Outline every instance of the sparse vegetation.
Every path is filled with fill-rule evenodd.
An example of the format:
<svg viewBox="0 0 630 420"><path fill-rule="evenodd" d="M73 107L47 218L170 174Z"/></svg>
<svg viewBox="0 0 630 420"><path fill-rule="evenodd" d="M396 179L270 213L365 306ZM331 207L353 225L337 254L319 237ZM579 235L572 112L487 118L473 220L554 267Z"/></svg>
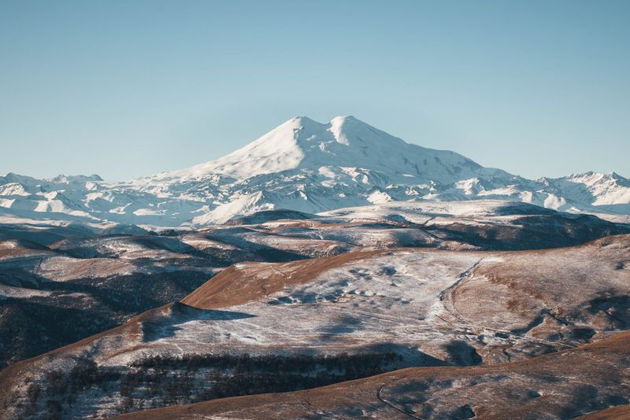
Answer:
<svg viewBox="0 0 630 420"><path fill-rule="evenodd" d="M81 360L66 374L61 370L52 370L46 374L44 389L35 383L29 389L28 412L36 413L42 398L51 418L62 415L65 409L70 410L80 393L91 388L119 396L119 413L141 408L141 401L146 408L188 403L217 398L262 393L291 391L327 385L332 383L374 375L396 367L402 358L396 352L380 352L376 353L321 355L267 355L231 354L193 354L180 357L151 356L133 363L128 371L113 367L97 367L92 360Z"/></svg>

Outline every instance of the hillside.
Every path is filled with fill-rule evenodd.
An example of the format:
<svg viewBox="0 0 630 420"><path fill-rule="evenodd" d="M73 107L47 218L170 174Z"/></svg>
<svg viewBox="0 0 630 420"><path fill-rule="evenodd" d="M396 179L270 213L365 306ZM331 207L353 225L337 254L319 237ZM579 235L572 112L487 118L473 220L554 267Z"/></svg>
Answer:
<svg viewBox="0 0 630 420"><path fill-rule="evenodd" d="M478 380L457 381L458 369L432 370L431 378L444 376L445 380L421 379L441 399L432 409L436 416L460 406L453 403L466 393L482 399L502 388L508 402L521 398L504 385L514 380L516 389L529 390L521 374L502 376L503 363L529 360L546 354L576 348L592 342L608 351L607 338L630 325L628 267L629 235L609 236L580 246L532 251L458 251L412 248L355 251L335 256L282 263L238 263L218 274L179 302L147 311L121 326L32 359L19 362L0 372L0 386L6 390L0 400L4 418L41 418L49 413L66 418L102 416L231 396L311 388L408 367L486 366L473 372L491 372L483 378L489 388L478 394ZM585 386L577 390L574 378L583 366L579 363L556 364L554 369L566 369L566 376L542 377L548 358L585 354L580 349L519 366L533 366L531 390L543 396L543 407L551 388L560 391L570 399L556 395L548 418L565 418L624 403L625 381L609 374L612 369L590 364ZM624 356L614 349L615 359L607 363L623 368ZM423 401L415 396L412 411L423 410ZM385 398L391 400L408 398L402 390ZM503 396L497 396L492 405L500 409ZM341 411L354 408L351 404L342 404Z"/></svg>
<svg viewBox="0 0 630 420"><path fill-rule="evenodd" d="M280 211L264 212L233 221L228 225L218 225L200 230L165 231L157 234L130 227L100 229L79 225L0 225L0 367L48 351L110 328L145 310L172 302L184 296L230 265L247 262L286 262L318 257L402 247L415 247L460 250L505 250L534 249L576 245L609 235L629 233L630 228L610 223L591 216L565 214L520 203L493 201L474 202L468 201L447 203L403 203L337 210L330 214L318 216Z"/></svg>
<svg viewBox="0 0 630 420"><path fill-rule="evenodd" d="M215 418L245 419L250 418L280 418L287 419L320 418L350 419L355 418L403 419L456 419L477 418L490 420L543 418L548 419L571 418L586 413L580 420L620 420L628 418L628 406L608 408L610 404L627 403L628 387L628 367L627 350L630 345L630 334L625 332L596 343L523 361L483 367L411 368L320 388L296 392L235 397L128 414L116 418L121 420Z"/></svg>

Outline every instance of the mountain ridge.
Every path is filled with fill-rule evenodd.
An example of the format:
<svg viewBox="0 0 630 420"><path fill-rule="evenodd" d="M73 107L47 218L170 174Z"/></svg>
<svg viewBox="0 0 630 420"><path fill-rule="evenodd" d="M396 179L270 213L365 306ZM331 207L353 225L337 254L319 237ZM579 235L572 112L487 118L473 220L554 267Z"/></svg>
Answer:
<svg viewBox="0 0 630 420"><path fill-rule="evenodd" d="M106 182L96 175L60 176L46 180L10 173L0 179L0 216L9 221L14 217L41 219L72 217L87 221L176 227L222 223L232 218L260 211L284 208L309 213L395 201L436 201L498 199L525 202L560 211L592 213L614 221L630 222L630 181L617 173L605 174L590 171L558 178L543 177L531 180L497 169L484 167L470 159L452 151L431 149L408 143L351 116L340 116L324 124L305 117L291 118L247 145L223 157L187 168L121 182Z"/></svg>

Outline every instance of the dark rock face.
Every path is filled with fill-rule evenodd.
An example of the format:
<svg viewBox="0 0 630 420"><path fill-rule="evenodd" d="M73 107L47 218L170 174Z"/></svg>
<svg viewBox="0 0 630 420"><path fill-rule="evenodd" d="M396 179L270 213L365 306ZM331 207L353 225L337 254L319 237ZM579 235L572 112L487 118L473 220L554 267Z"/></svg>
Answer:
<svg viewBox="0 0 630 420"><path fill-rule="evenodd" d="M208 280L208 275L202 272L190 271L167 272L150 275L144 274L125 275L107 279L82 279L65 283L41 282L37 290L50 292L49 295L31 297L27 299L9 298L0 301L0 359L3 367L10 363L40 354L114 327L136 314L170 302L184 296ZM76 294L81 294L84 298L79 298Z"/></svg>
<svg viewBox="0 0 630 420"><path fill-rule="evenodd" d="M509 226L495 225L475 226L467 224L455 223L442 227L430 228L431 232L435 228L435 234L441 236L445 239L466 242L484 249L522 250L552 248L577 245L606 236L619 234L630 233L630 227L626 225L616 224L604 221L593 216L583 215L577 216L554 212L547 210L544 215L537 214L517 217Z"/></svg>
<svg viewBox="0 0 630 420"><path fill-rule="evenodd" d="M277 210L261 211L250 215L233 218L225 224L230 225L244 225L259 224L267 222L285 219L298 220L304 220L316 218L314 215L293 210L283 209Z"/></svg>

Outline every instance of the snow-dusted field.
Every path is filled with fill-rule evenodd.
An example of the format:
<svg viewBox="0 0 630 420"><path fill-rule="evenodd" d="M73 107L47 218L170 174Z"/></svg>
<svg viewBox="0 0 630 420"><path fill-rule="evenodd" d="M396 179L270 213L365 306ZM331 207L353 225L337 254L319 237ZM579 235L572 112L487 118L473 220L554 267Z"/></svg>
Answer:
<svg viewBox="0 0 630 420"><path fill-rule="evenodd" d="M4 340L0 353L0 364L35 355L100 331L146 309L176 300L231 264L247 261L282 262L361 251L404 247L464 250L545 248L578 244L607 235L628 232L628 227L612 224L593 217L561 213L528 204L492 200L438 203L399 202L336 210L315 215L286 211L262 212L221 225L195 230L178 229L154 233L134 226L44 223L0 226L0 270L6 322L0 325L0 339ZM59 328L48 328L50 320L56 317ZM73 325L71 320L79 316L82 325ZM52 317L45 315L50 309L57 314Z"/></svg>
<svg viewBox="0 0 630 420"><path fill-rule="evenodd" d="M325 272L304 285L286 286L282 291L265 296L262 300L225 308L227 320L215 320L211 309L205 318L203 310L199 312L201 319L186 320L187 314L180 319L176 313L172 319L167 319L164 328L173 331L164 338L158 336L138 350L141 354L156 347L160 353L188 354L202 351L210 346L215 352L243 346L263 349L270 348L290 352L293 347L328 350L391 343L414 347L421 341L430 341L440 337L439 332L433 333L436 317L444 310L439 303L440 292L455 283L465 271L484 258L475 254L422 253L400 251L348 264ZM118 364L132 356L121 354L102 363ZM246 275L266 276L265 270L249 268ZM282 266L269 265L269 269L282 273ZM234 319L230 319L230 313L234 313Z"/></svg>
<svg viewBox="0 0 630 420"><path fill-rule="evenodd" d="M579 247L534 251L511 252L449 251L425 249L402 249L361 251L330 257L281 263L236 263L177 303L149 311L118 328L5 370L0 377L0 385L12 391L5 397L13 400L12 411L25 402L28 382L47 384L47 372L58 371L61 376L71 374L72 368L94 362L97 372L110 372L102 379L106 384L75 391L76 403L64 406L68 416L109 415L134 408L166 405L165 394L152 390L149 381L184 381L188 388L169 388L176 403L201 397L232 376L235 368L216 365L191 370L185 367L189 361L247 356L255 364L256 357L278 357L287 361L323 357L358 357L362 355L395 354L382 368L444 364L492 364L531 358L548 352L570 348L605 337L626 325L627 302L622 299L630 294L630 274L628 270L629 236L608 237ZM144 370L153 360L170 366L161 380L154 369ZM122 385L131 378L138 383L131 391ZM21 374L10 373L17 368Z"/></svg>

